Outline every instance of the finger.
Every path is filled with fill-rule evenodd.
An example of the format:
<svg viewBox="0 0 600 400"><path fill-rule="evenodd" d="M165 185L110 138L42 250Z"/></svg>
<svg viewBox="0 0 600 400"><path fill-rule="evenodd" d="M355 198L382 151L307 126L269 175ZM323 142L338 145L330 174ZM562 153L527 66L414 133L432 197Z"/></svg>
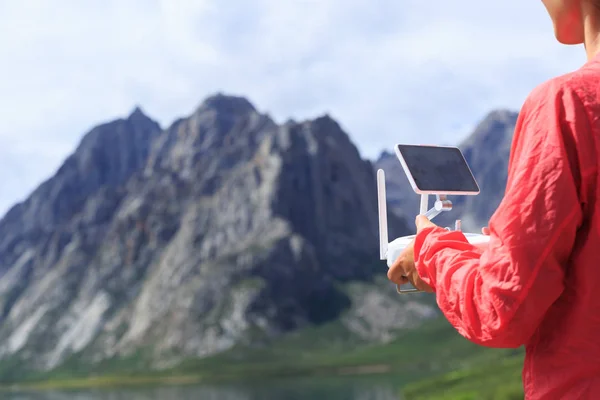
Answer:
<svg viewBox="0 0 600 400"><path fill-rule="evenodd" d="M489 227L483 227L482 230L482 234L485 235L490 235L490 231Z"/></svg>
<svg viewBox="0 0 600 400"><path fill-rule="evenodd" d="M417 215L415 222L416 223L417 231L418 232L427 227L432 225L432 222L424 215Z"/></svg>
<svg viewBox="0 0 600 400"><path fill-rule="evenodd" d="M406 277L403 276L398 279L398 280L393 283L395 283L399 285L404 285L409 283L409 279Z"/></svg>
<svg viewBox="0 0 600 400"><path fill-rule="evenodd" d="M405 275L401 263L399 259L388 271L387 275L389 280L395 283L400 284L404 284L408 283L408 279Z"/></svg>
<svg viewBox="0 0 600 400"><path fill-rule="evenodd" d="M388 271L388 272L387 276L390 281L395 283L402 284L401 282L403 282L407 279L402 275L404 275L402 270L400 269L402 268L394 268L394 266L392 266Z"/></svg>

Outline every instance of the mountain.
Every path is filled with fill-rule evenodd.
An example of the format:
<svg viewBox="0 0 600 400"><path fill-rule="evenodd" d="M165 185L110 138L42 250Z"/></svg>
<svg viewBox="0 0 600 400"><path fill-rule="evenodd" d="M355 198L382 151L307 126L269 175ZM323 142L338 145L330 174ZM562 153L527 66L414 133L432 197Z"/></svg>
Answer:
<svg viewBox="0 0 600 400"><path fill-rule="evenodd" d="M453 210L441 214L435 218L434 222L439 225L453 227L455 219L461 219L463 230L473 232L480 232L481 228L487 225L489 219L500 203L504 194L506 184L509 154L514 130L518 114L507 110L496 110L489 113L478 125L472 134L458 146L463 153L480 187L480 194L476 196L448 196L453 203ZM386 187L389 207L398 215L402 216L411 222L419 211L420 196L413 191L403 170L395 155L387 151L382 153L374 165L376 169L381 168L386 172ZM433 199L430 198L430 209L433 205Z"/></svg>
<svg viewBox="0 0 600 400"><path fill-rule="evenodd" d="M395 330L436 315L434 308L414 298L397 297L392 285L377 286L375 278L387 270L378 257L376 182L372 163L365 161L337 122L327 115L308 121L277 124L267 115L260 113L246 98L217 94L206 99L189 117L179 119L165 130L138 108L128 116L93 128L57 172L23 202L14 206L0 222L0 364L19 367L1 368L4 380L21 377L24 371L47 371L76 360L84 365L94 365L108 360L141 357L147 368L169 367L185 359L215 354L241 344L252 344L306 327L338 319L350 333L367 340L389 341ZM402 219L390 214L391 235L405 235L410 230Z"/></svg>

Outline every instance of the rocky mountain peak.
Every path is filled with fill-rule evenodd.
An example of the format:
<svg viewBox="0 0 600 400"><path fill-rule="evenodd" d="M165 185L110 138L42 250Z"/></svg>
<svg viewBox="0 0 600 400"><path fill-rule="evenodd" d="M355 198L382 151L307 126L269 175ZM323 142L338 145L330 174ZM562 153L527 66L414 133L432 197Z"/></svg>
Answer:
<svg viewBox="0 0 600 400"><path fill-rule="evenodd" d="M483 119L484 122L493 120L497 121L501 121L508 122L514 119L518 116L518 112L513 110L505 109L496 109L489 112Z"/></svg>
<svg viewBox="0 0 600 400"><path fill-rule="evenodd" d="M487 114L477 126L473 132L461 145L466 148L473 146L477 147L474 143L479 142L485 145L483 142L489 142L488 145L500 145L500 143L512 140L512 131L516 123L518 113L508 110L499 109L501 110L494 110Z"/></svg>
<svg viewBox="0 0 600 400"><path fill-rule="evenodd" d="M251 113L258 112L254 106L249 100L244 97L224 94L222 93L217 93L205 99L197 110L200 113L204 111L212 111L226 115L235 115L239 116Z"/></svg>
<svg viewBox="0 0 600 400"><path fill-rule="evenodd" d="M96 126L86 133L74 152L64 162L54 175L42 184L23 202L14 206L0 222L0 272L5 268L9 268L14 259L31 240L67 227L70 221L83 210L92 197L99 193L113 194L141 168L146 164L152 143L160 134L160 127L155 121L138 113L134 118L116 120ZM98 213L94 218L104 218L103 213Z"/></svg>
<svg viewBox="0 0 600 400"><path fill-rule="evenodd" d="M58 172L0 222L0 359L19 359L19 365L44 369L54 368L72 356L85 364L131 355L144 348L147 364L158 368L157 360L172 364L184 358L200 357L222 351L257 336L270 337L308 325L333 320L351 305L350 297L338 284L354 280L369 281L377 271L385 274L385 265L377 257L377 208L375 175L369 162L364 161L340 125L330 117L281 126L256 110L245 98L217 94L205 100L195 113L174 123L164 131L138 108L128 117L92 128ZM390 216L390 229L397 234L407 233L403 220Z"/></svg>
<svg viewBox="0 0 600 400"><path fill-rule="evenodd" d="M143 110L140 105L136 105L129 115L128 114L127 120L128 120L134 123L139 123L154 122Z"/></svg>
<svg viewBox="0 0 600 400"><path fill-rule="evenodd" d="M388 159L391 157L395 157L395 155L391 152L387 150L383 150L378 157L377 156L376 162L381 160Z"/></svg>
<svg viewBox="0 0 600 400"><path fill-rule="evenodd" d="M90 169L115 169L121 174L106 179L122 182L128 178L134 170L139 169L146 161L153 142L162 130L159 124L144 114L140 107L136 107L132 113L125 119L119 119L97 126L86 134L73 154L74 158L78 160L79 167L85 170Z"/></svg>

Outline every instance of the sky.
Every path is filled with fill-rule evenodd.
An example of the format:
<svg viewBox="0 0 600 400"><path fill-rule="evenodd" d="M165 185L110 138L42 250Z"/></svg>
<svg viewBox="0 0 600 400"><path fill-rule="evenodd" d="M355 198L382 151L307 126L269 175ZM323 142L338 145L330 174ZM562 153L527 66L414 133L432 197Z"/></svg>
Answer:
<svg viewBox="0 0 600 400"><path fill-rule="evenodd" d="M328 113L342 125L365 158L375 158L384 149L390 150L395 143L458 144L492 108L518 109L530 91L545 80L578 68L586 61L583 47L557 44L549 18L540 0L281 0L0 0L0 215L52 175L89 129L100 123L128 115L138 105L165 128L179 117L189 115L207 97L218 92L247 97L259 111L269 114L277 121L310 119Z"/></svg>

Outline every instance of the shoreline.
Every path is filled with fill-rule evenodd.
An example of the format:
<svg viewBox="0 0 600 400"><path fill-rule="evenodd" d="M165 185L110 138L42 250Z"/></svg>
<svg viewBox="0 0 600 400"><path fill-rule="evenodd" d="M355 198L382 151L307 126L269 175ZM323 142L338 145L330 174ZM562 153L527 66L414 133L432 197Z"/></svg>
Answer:
<svg viewBox="0 0 600 400"><path fill-rule="evenodd" d="M218 375L208 376L204 374L183 373L181 374L149 376L150 375L122 376L101 375L90 377L53 379L25 382L18 382L0 385L0 392L39 392L55 390L73 390L105 388L112 389L127 387L139 387L206 384L249 381L256 378L253 373L245 374ZM391 365L380 363L329 368L317 367L300 371L279 371L265 374L259 378L266 380L286 378L317 377L329 377L383 375L394 372Z"/></svg>

